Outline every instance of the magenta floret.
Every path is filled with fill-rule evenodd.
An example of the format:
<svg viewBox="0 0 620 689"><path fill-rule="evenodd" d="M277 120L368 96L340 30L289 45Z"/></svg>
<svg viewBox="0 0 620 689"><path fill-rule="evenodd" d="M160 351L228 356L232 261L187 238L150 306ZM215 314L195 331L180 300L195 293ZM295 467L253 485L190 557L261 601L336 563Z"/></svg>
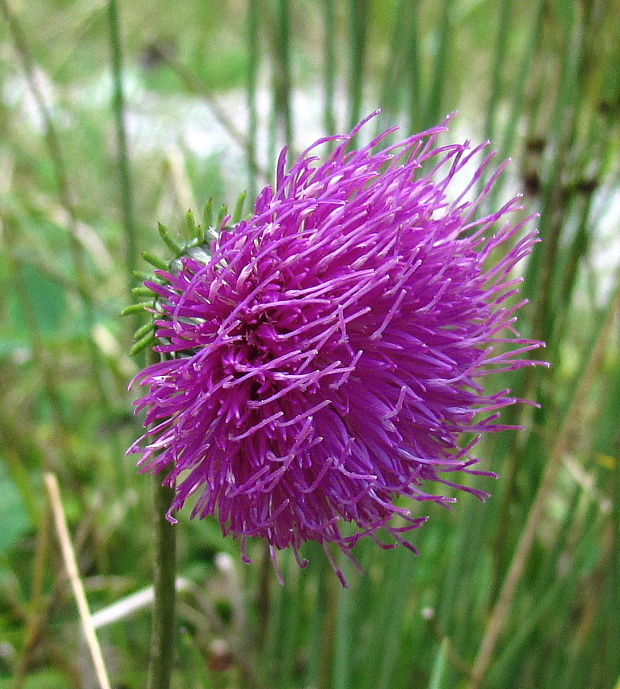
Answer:
<svg viewBox="0 0 620 689"><path fill-rule="evenodd" d="M511 221L521 202L516 197L490 216L475 218L476 211L502 169L495 171L479 198L466 200L494 156L488 154L456 199L448 191L456 176L486 147L457 144L435 148L442 125L378 152L373 149L394 130L389 130L361 150L346 150L361 125L349 135L318 141L286 173L286 150L279 158L276 186L263 189L252 218L222 232L213 245L211 259L184 257L178 270L158 273L164 284L147 283L159 296L158 347L167 359L144 370L136 380L149 390L136 406L146 410L147 432L129 451L143 454L139 464L144 471L167 472L165 481L176 489L169 518L194 495L193 517L218 516L224 534L268 539L275 561L277 550L292 547L297 555L306 540L336 544L348 554L359 539L386 530L396 542L412 547L402 534L427 520L411 514L398 497L449 504L455 499L433 493L433 483L460 488L485 499L486 493L448 480L455 472L476 473L470 452L482 433L511 428L498 422L499 410L518 401L507 390L487 395L479 380L489 374L541 363L517 357L543 343L520 338L513 325L523 301L514 302L520 288L511 271L538 240L534 231L516 240L526 222ZM311 151L327 140L339 140L338 148L322 163ZM476 434L466 449L458 442L464 432Z"/></svg>

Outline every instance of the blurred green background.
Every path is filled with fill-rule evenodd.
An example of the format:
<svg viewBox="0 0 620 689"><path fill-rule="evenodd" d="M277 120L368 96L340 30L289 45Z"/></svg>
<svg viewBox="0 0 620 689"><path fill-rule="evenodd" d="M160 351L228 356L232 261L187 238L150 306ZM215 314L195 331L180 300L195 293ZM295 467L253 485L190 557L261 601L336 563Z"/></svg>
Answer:
<svg viewBox="0 0 620 689"><path fill-rule="evenodd" d="M306 547L312 565L302 572L285 556L286 588L276 584L262 544L252 543L253 566L242 565L235 540L223 540L215 523L182 521L178 528L180 587L174 688L462 689L618 689L620 680L620 562L618 513L620 441L620 3L616 0L238 0L232 1L0 0L0 402L0 689L53 689L97 686L58 548L42 479L44 470L57 474L81 573L114 688L145 687L150 628L149 606L129 596L152 585L152 480L139 476L123 451L141 431L125 388L142 362L127 355L138 319L119 317L144 266L140 252L158 253L157 220L180 233L188 208L198 212L209 198L231 205L243 189L252 197L270 179L278 150L286 141L297 152L323 134L343 131L380 106L380 126L401 123L403 135L434 125L454 110L453 138L491 139L501 158L515 158L489 202L496 205L521 192L528 212L538 212L542 242L524 270L529 304L520 321L523 334L548 341L549 370L526 370L501 382L544 406L509 410L506 420L526 425L524 432L500 434L481 448L486 466L502 474L485 506L466 494L452 513L432 505L430 523L413 538L422 555L363 544L356 549L366 574L346 570L352 588L343 591L318 548Z"/></svg>

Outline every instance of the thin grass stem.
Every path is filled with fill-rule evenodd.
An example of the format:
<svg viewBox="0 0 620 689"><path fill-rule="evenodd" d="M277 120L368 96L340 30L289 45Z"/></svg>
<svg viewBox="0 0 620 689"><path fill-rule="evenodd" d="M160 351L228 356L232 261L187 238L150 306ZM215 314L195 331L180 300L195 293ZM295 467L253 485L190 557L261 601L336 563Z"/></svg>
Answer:
<svg viewBox="0 0 620 689"><path fill-rule="evenodd" d="M428 689L441 689L444 685L444 677L447 665L448 649L449 643L447 638L443 638L436 657L428 687Z"/></svg>
<svg viewBox="0 0 620 689"><path fill-rule="evenodd" d="M410 6L410 14L407 20L408 27L407 52L407 61L408 69L404 72L407 76L409 87L409 99L408 110L409 124L411 131L420 131L423 127L423 105L422 96L423 92L421 63L419 46L420 36L418 21L418 11L419 7L418 3L408 3Z"/></svg>
<svg viewBox="0 0 620 689"><path fill-rule="evenodd" d="M350 20L350 68L349 91L349 125L351 129L360 121L363 101L363 87L365 79L366 57L370 19L370 0L349 0Z"/></svg>
<svg viewBox="0 0 620 689"><path fill-rule="evenodd" d="M512 8L513 0L501 0L500 6L494 53L492 60L492 68L491 91L487 107L484 131L486 137L493 139L495 131L495 120L499 101L502 90L502 68L505 64L505 57L509 42L509 30L512 24Z"/></svg>
<svg viewBox="0 0 620 689"><path fill-rule="evenodd" d="M130 171L125 118L125 102L123 84L123 57L118 9L116 0L108 0L109 36L112 61L113 85L113 108L117 140L119 181L126 243L126 259L127 289L129 293L134 284L133 273L137 266L138 254L138 245L136 228L134 219L133 188Z"/></svg>
<svg viewBox="0 0 620 689"><path fill-rule="evenodd" d="M275 101L276 111L282 127L286 144L290 149L294 149L294 135L292 109L291 64L290 8L289 0L278 0L277 9L278 9L277 18L278 33L276 41L276 58Z"/></svg>
<svg viewBox="0 0 620 689"><path fill-rule="evenodd" d="M532 69L533 61L540 47L540 39L546 7L546 0L542 0L536 4L535 14L533 18L531 31L529 31L526 45L523 51L516 78L510 87L509 114L500 136L498 131L499 150L502 156L512 155L516 144L519 121L523 117L526 89ZM488 204L489 208L495 207L506 178L502 176L490 192Z"/></svg>
<svg viewBox="0 0 620 689"><path fill-rule="evenodd" d="M406 68L404 56L409 46L407 40L407 8L412 7L416 3L409 3L405 0L400 0L394 11L394 18L387 60L382 80L381 96L379 101L382 112L376 124L377 135L388 127L387 120L391 120L398 111L403 89L397 87L399 74Z"/></svg>
<svg viewBox="0 0 620 689"><path fill-rule="evenodd" d="M448 67L453 35L451 25L454 0L444 0L443 5L437 46L435 55L434 66L425 117L424 128L431 126L436 123L440 116L443 100L444 91L446 86Z"/></svg>
<svg viewBox="0 0 620 689"><path fill-rule="evenodd" d="M258 123L257 101L259 54L259 0L249 0L247 20L247 40L248 62L246 89L246 99L248 115L248 133L246 149L248 168L248 178L250 201L252 205L257 194L257 169L256 158Z"/></svg>
<svg viewBox="0 0 620 689"><path fill-rule="evenodd" d="M335 4L334 0L324 0L324 63L323 67L324 99L324 115L323 124L324 130L327 135L331 135L335 134L336 125L334 108L335 92L336 62L336 19Z"/></svg>

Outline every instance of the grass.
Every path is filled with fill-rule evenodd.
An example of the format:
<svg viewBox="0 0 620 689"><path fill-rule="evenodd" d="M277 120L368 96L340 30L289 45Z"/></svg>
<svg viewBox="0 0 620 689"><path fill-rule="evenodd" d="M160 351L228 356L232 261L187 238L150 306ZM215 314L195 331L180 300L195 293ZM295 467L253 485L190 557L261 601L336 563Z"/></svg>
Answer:
<svg viewBox="0 0 620 689"><path fill-rule="evenodd" d="M130 595L153 585L152 485L122 453L140 432L125 387L140 365L129 357L132 323L117 316L128 302L142 250L161 255L155 225L161 220L178 237L190 206L197 212L210 197L231 207L244 188L253 196L272 174L275 151L287 140L300 150L322 132L342 131L367 112L383 106L382 122L420 130L458 109L456 126L477 141L489 135L502 156L515 159L489 201L494 205L521 191L527 212L538 212L542 242L526 269L524 291L530 299L521 327L525 335L546 339L550 371L526 371L506 379L517 395L540 400L542 407L509 410L505 418L526 430L497 436L480 450L486 464L502 475L487 505L465 496L455 511L431 509L431 522L416 535L419 558L404 550L385 552L362 542L356 550L366 574L346 571L352 588L342 591L320 552L309 543L310 568L301 572L285 553L286 588L276 583L260 543L251 544L254 565L242 565L237 542L223 538L214 522L181 519L177 531L178 574L187 583L178 595L173 687L329 688L614 689L620 679L620 542L618 508L620 493L620 379L618 222L620 213L620 143L619 16L611 0L540 2L446 0L442 3L357 0L181 3L177 10L136 0L123 3L0 2L0 125L0 285L6 298L0 302L0 491L0 689L51 689L83 686L92 669L56 538L43 482L44 472L56 474L82 583L93 614L120 604L121 618L96 629L112 686L134 689L146 686L151 628L149 606L132 609Z"/></svg>

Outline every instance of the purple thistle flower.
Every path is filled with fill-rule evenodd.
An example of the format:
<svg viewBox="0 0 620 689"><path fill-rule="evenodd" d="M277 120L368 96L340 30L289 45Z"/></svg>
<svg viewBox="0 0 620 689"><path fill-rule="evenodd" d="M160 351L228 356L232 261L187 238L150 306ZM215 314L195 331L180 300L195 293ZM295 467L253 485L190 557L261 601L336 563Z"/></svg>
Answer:
<svg viewBox="0 0 620 689"><path fill-rule="evenodd" d="M449 479L456 472L494 476L491 472L475 471L471 450L482 434L514 427L498 424L499 410L519 401L506 390L488 395L479 381L487 375L541 363L515 357L544 343L520 338L514 327L517 312L526 302L512 303L520 281L510 274L538 240L534 232L513 243L527 221L512 223L512 214L521 208L517 197L489 216L476 219L475 213L504 167L497 169L476 200L465 200L494 157L488 155L455 198L455 178L485 147L456 144L435 148L442 125L375 153L375 147L396 129L390 129L361 150L346 150L367 119L348 135L318 140L286 173L286 149L279 158L275 189L266 186L257 200L254 217L220 233L209 254L190 249L173 270L157 272L162 284L146 282L158 296L156 349L166 359L142 371L136 379L149 390L136 406L146 410L147 433L129 449L140 454L142 471L168 472L164 481L176 490L168 519L194 496L193 517L218 516L223 532L241 537L245 560L247 537L266 538L277 570L277 550L292 547L301 565L300 547L308 540L320 541L331 560L329 544L335 544L348 554L360 538L368 536L387 548L399 543L414 549L402 534L422 525L427 518L414 516L399 497L449 504L456 499L433 493L433 483L459 488L485 499L487 494ZM341 142L323 164L310 152L327 141ZM383 529L395 542L385 545L377 536ZM463 433L474 434L466 448L458 443Z"/></svg>

